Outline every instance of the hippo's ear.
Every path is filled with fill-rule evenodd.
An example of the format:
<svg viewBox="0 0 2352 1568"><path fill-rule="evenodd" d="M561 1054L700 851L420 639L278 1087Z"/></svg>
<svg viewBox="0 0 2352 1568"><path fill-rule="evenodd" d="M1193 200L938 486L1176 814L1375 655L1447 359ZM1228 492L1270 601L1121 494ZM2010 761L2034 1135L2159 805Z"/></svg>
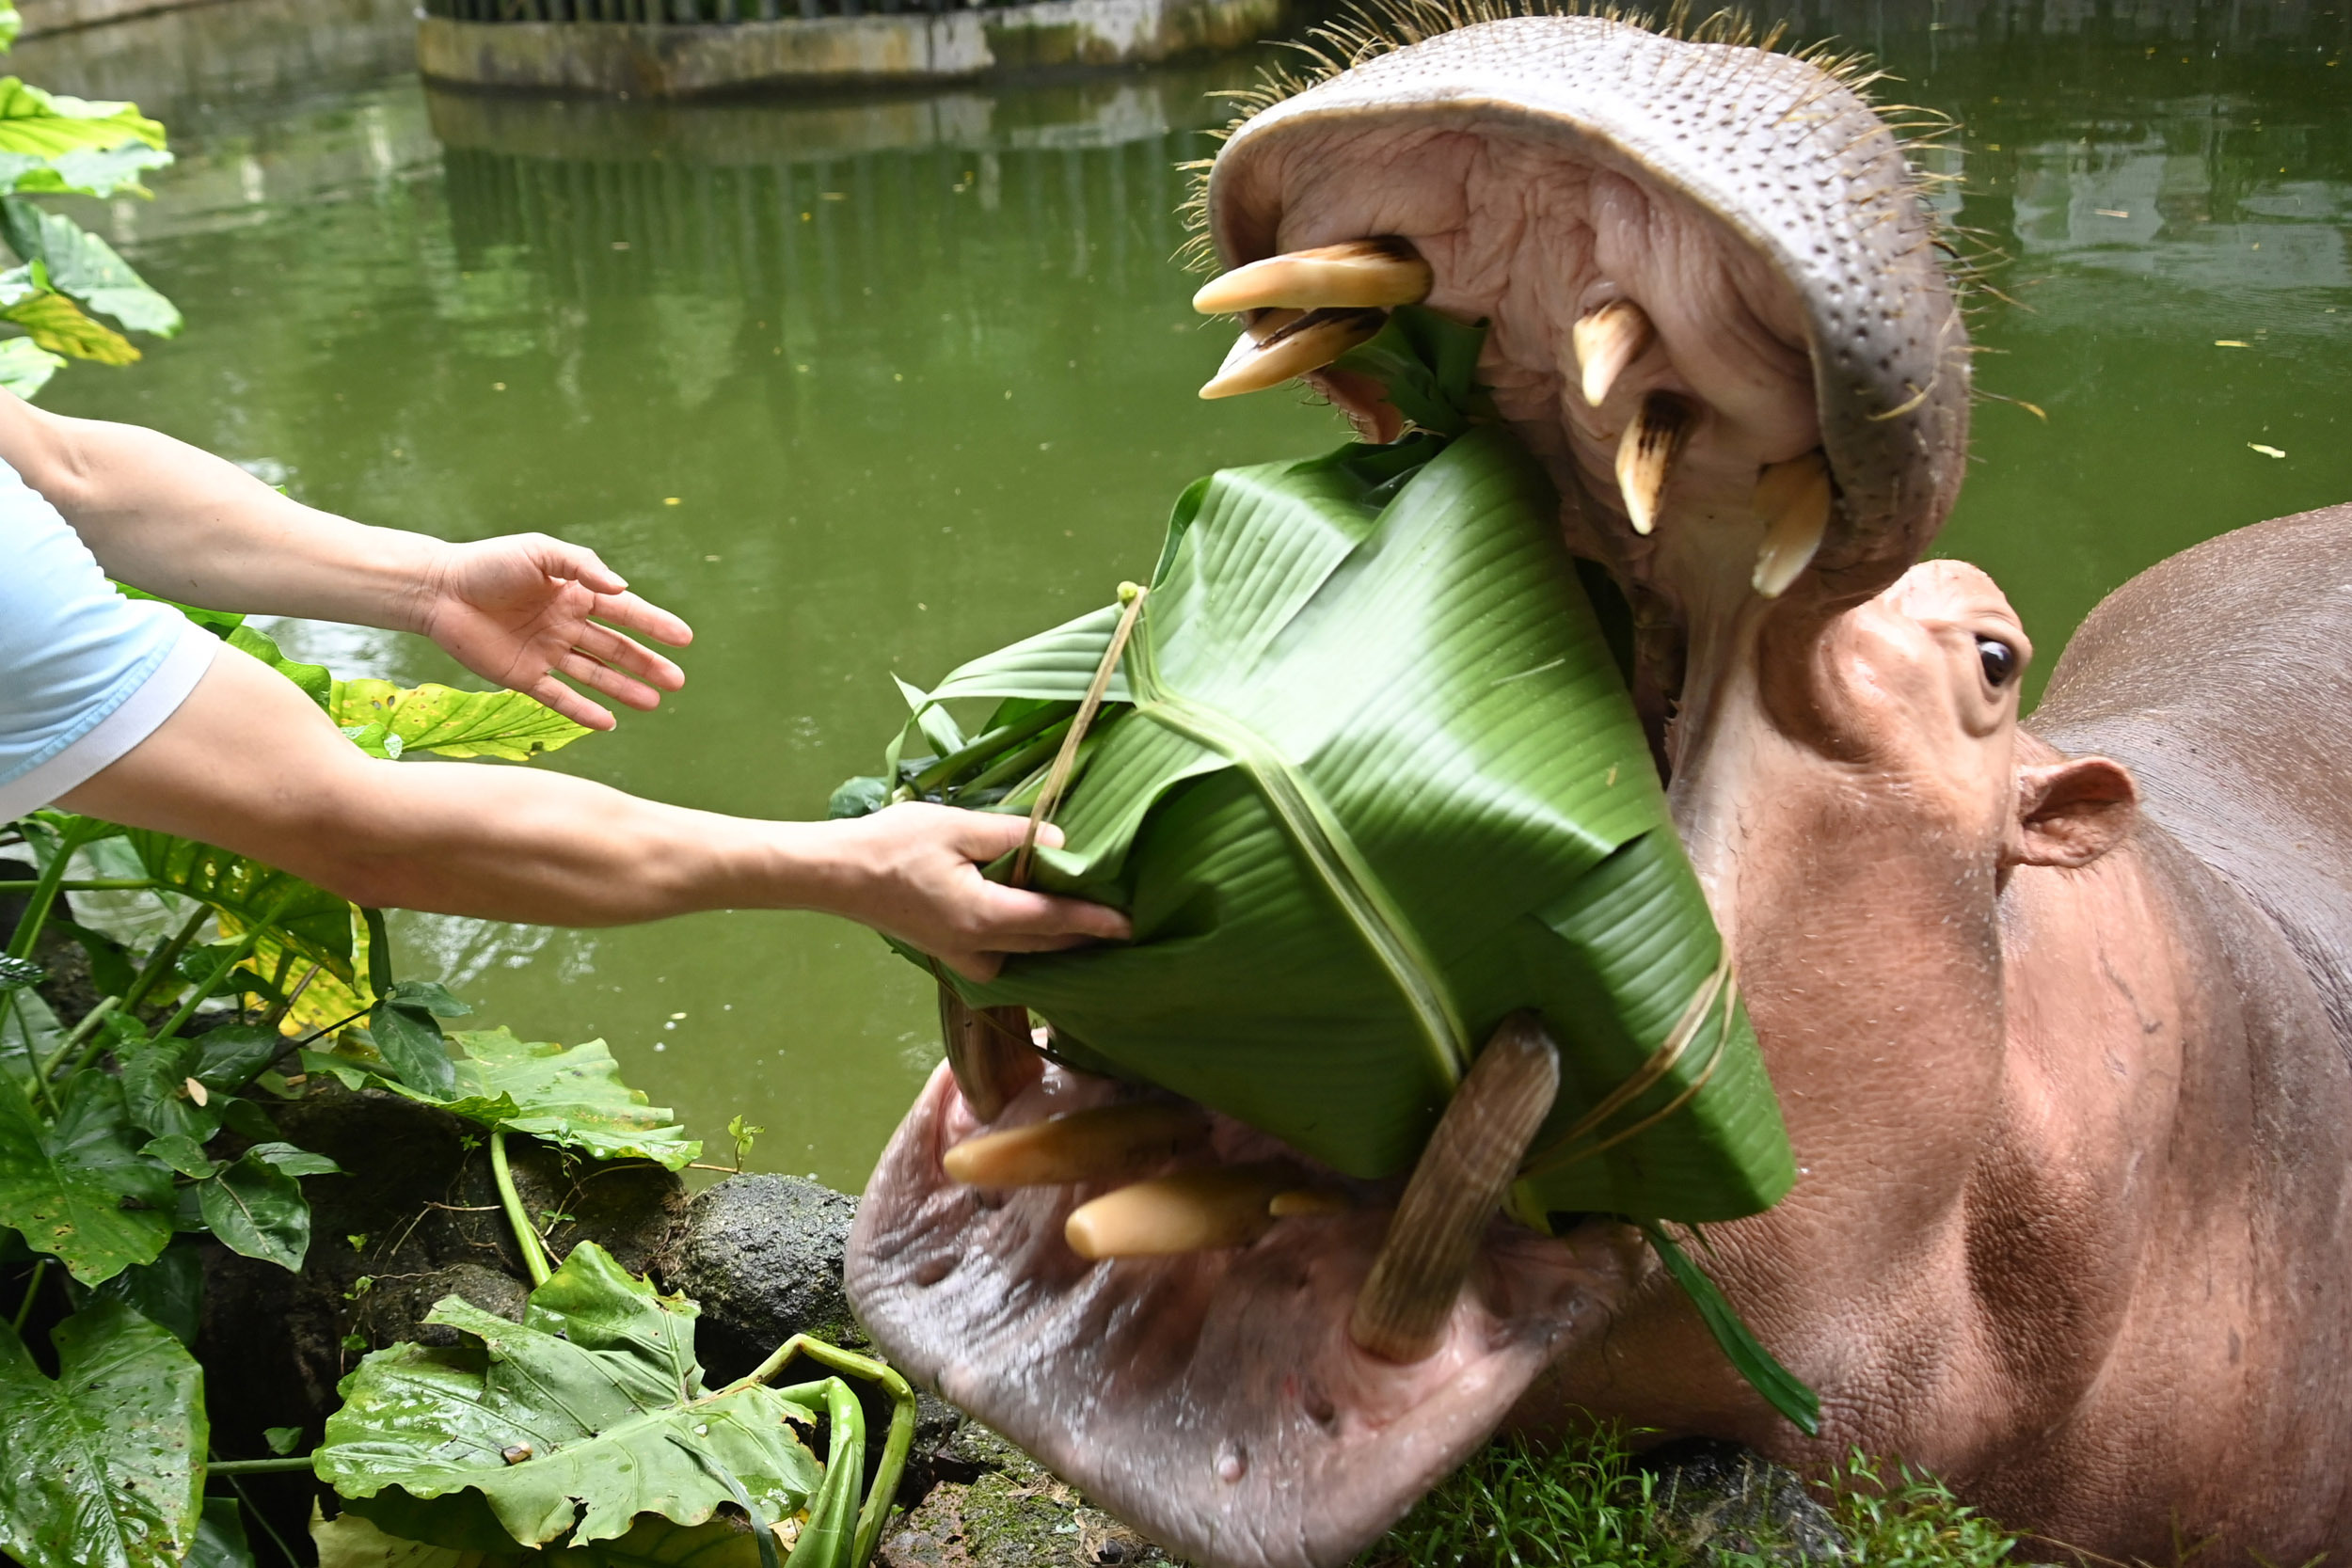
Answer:
<svg viewBox="0 0 2352 1568"><path fill-rule="evenodd" d="M2128 769L2109 759L2093 754L2055 764L2020 768L2017 777L2018 813L2004 857L2006 863L2076 868L2091 863L2128 836L2135 822L2137 800L2137 786Z"/></svg>

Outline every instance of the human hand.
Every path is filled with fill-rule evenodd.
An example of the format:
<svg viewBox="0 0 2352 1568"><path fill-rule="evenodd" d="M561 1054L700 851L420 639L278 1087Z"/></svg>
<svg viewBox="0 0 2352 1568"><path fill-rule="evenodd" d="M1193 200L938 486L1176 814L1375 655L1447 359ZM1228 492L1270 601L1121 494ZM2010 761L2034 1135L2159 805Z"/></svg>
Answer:
<svg viewBox="0 0 2352 1568"><path fill-rule="evenodd" d="M533 532L442 546L435 553L421 584L421 606L413 625L475 673L529 695L589 729L611 730L616 721L605 706L556 678L561 674L635 709L652 709L662 692L679 689L685 677L677 665L614 627L636 631L673 647L690 643L692 631L680 618L639 597L590 550Z"/></svg>
<svg viewBox="0 0 2352 1568"><path fill-rule="evenodd" d="M980 865L1020 847L1027 829L1024 817L908 802L863 817L825 825L836 836L838 897L830 907L928 953L968 980L993 979L1008 953L1062 950L1098 940L1121 941L1133 934L1126 915L1104 906L1004 886L981 876ZM1048 824L1039 831L1040 845L1059 847L1062 833Z"/></svg>

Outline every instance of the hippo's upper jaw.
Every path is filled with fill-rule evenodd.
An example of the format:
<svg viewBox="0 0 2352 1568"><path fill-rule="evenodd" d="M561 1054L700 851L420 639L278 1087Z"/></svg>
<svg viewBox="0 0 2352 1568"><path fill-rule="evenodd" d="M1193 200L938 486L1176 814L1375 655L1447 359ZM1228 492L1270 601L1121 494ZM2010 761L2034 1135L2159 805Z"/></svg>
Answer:
<svg viewBox="0 0 2352 1568"><path fill-rule="evenodd" d="M1266 108L1239 126L1216 161L1206 193L1211 234L1231 273L1202 293L1213 308L1311 308L1337 275L1280 259L1371 238L1426 267L1391 276L1435 310L1492 325L1479 375L1512 428L1552 473L1572 548L1610 564L1633 595L1641 639L1636 700L1656 726L1690 678L1715 680L1708 650L1732 646L1731 625L1803 580L1803 598L1854 604L1887 587L1922 551L1952 504L1963 467L1970 381L1966 336L1940 263L1931 219L1896 137L1854 91L1806 59L1728 43L1677 40L1599 17L1529 16L1462 27L1374 57ZM1396 435L1399 417L1356 376L1308 370L1308 377L1377 438ZM1252 335L1283 318L1259 309Z"/></svg>
<svg viewBox="0 0 2352 1568"><path fill-rule="evenodd" d="M1365 1352L1351 1337L1350 1316L1390 1229L1398 1183L1347 1182L1239 1124L1211 1117L1204 1139L1172 1158L1121 1166L1115 1180L1010 1187L960 1184L943 1170L943 1155L974 1136L1135 1099L1134 1089L1051 1068L983 1128L943 1064L895 1137L868 1186L849 1251L849 1289L866 1321L900 1367L1005 1432L1094 1498L1193 1561L1228 1568L1304 1568L1347 1560L1481 1444L1565 1342L1604 1323L1643 1259L1625 1227L1594 1224L1561 1243L1495 1218L1427 1354L1403 1364ZM1322 1200L1277 1221L1250 1243L1168 1255L1086 1259L1065 1239L1072 1211L1127 1181L1176 1171L1264 1170Z"/></svg>

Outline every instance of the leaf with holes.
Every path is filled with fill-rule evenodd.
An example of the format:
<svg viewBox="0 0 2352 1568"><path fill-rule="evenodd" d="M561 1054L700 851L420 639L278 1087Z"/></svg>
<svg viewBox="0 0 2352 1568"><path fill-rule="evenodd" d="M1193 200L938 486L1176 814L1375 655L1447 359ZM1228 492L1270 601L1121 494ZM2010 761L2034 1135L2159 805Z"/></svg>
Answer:
<svg viewBox="0 0 2352 1568"><path fill-rule="evenodd" d="M61 1105L55 1124L44 1124L14 1078L0 1073L0 1225L20 1231L34 1249L56 1255L82 1284L94 1287L128 1267L153 1262L173 1234L176 1201L170 1169L139 1152L146 1140L125 1112L122 1085L114 1077L93 1069L75 1074L60 1090Z"/></svg>
<svg viewBox="0 0 2352 1568"><path fill-rule="evenodd" d="M197 1540L202 1499L201 1464L208 1439L200 1368L169 1332L120 1303L102 1302L64 1321L52 1334L60 1370L56 1380L45 1377L19 1336L0 1322L0 1546L27 1568L177 1568Z"/></svg>
<svg viewBox="0 0 2352 1568"><path fill-rule="evenodd" d="M116 366L133 364L142 357L140 351L119 333L87 315L72 297L37 284L30 292L21 293L13 302L0 306L0 319L22 326L36 345L54 354ZM19 268L5 277L14 278L25 270Z"/></svg>
<svg viewBox="0 0 2352 1568"><path fill-rule="evenodd" d="M275 927L302 958L321 964L331 974L349 983L354 977L351 905L340 896L293 876L210 845L148 830L131 830L128 836L148 874L169 891L198 900L233 917L241 930L257 924Z"/></svg>
<svg viewBox="0 0 2352 1568"><path fill-rule="evenodd" d="M432 684L405 689L376 678L336 681L328 706L330 716L365 750L373 755L396 757L414 752L428 752L454 758L485 757L519 762L556 750L591 732L527 695L514 691L469 692Z"/></svg>
<svg viewBox="0 0 2352 1568"><path fill-rule="evenodd" d="M482 1508L518 1544L584 1546L626 1537L640 1516L652 1513L681 1526L700 1526L744 1494L771 1522L792 1518L821 1484L822 1467L789 1425L806 1413L764 1386L707 1390L693 1352L694 1305L629 1276L595 1243L582 1243L532 1297L520 1325L450 1296L425 1321L458 1329L463 1342L446 1350L404 1344L371 1355L342 1385L345 1402L329 1419L314 1465L355 1513L408 1538L481 1550Z"/></svg>

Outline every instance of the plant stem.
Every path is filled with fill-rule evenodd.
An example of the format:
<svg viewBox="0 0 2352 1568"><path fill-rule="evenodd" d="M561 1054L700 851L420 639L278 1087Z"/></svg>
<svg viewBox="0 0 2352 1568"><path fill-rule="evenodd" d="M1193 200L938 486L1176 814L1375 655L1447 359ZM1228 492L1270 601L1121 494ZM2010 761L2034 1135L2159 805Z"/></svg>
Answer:
<svg viewBox="0 0 2352 1568"><path fill-rule="evenodd" d="M204 922L214 913L210 907L199 902L177 932L150 957L124 995L123 1007L127 1014L135 1010L164 974L168 973Z"/></svg>
<svg viewBox="0 0 2352 1568"><path fill-rule="evenodd" d="M322 964L313 962L289 992L282 990L282 972L279 980L274 980L273 985L279 985L284 1000L264 1017L264 1027L277 1028L295 1005L321 971Z"/></svg>
<svg viewBox="0 0 2352 1568"><path fill-rule="evenodd" d="M29 889L30 896L8 949L8 955L19 958L28 958L52 907L72 856L86 839L86 830L97 825L85 819L76 819L74 825L62 831L52 861Z"/></svg>
<svg viewBox="0 0 2352 1568"><path fill-rule="evenodd" d="M494 1131L490 1135L491 1163L495 1184L534 1288L548 1283L552 1272L540 1236L529 1220L512 1176L503 1132Z"/></svg>
<svg viewBox="0 0 2352 1568"><path fill-rule="evenodd" d="M804 1335L795 1335L757 1368L732 1386L769 1383L797 1356L803 1354L834 1371L878 1383L893 1401L893 1415L883 1451L860 1514L850 1560L851 1568L861 1568L870 1558L892 1506L913 1437L916 1414L914 1394L903 1376L882 1361L851 1353Z"/></svg>
<svg viewBox="0 0 2352 1568"><path fill-rule="evenodd" d="M103 1022L122 1006L123 998L111 996L103 999L82 1019L65 1037L59 1047L40 1068L40 1076L45 1089L48 1081L55 1075L68 1054L85 1042Z"/></svg>
<svg viewBox="0 0 2352 1568"><path fill-rule="evenodd" d="M266 1516L253 1502L243 1483L233 1473L227 1476L246 1512L261 1528L278 1548L290 1568L296 1568L301 1561L272 1525ZM211 1467L215 1472L222 1470L223 1466L216 1465ZM239 1462L228 1462L232 1465Z"/></svg>
<svg viewBox="0 0 2352 1568"><path fill-rule="evenodd" d="M55 884L56 890L61 892L141 891L159 889L166 884L148 879L90 879L63 880ZM22 893L38 892L42 884L37 880L0 880L0 893Z"/></svg>
<svg viewBox="0 0 2352 1568"><path fill-rule="evenodd" d="M35 1262L25 1292L10 1324L11 1330L21 1338L24 1332L45 1279L50 1260L44 1257L38 1259Z"/></svg>
<svg viewBox="0 0 2352 1568"><path fill-rule="evenodd" d="M262 920L250 926L227 955L221 958L202 983L192 988L187 998L169 1021L156 1031L154 1037L159 1039L172 1037L192 1018L199 1005L211 995L223 977L250 953L262 934L273 925L287 900L281 897Z"/></svg>
<svg viewBox="0 0 2352 1568"><path fill-rule="evenodd" d="M207 1467L211 1476L229 1477L246 1475L310 1471L313 1467L311 1455L294 1455L238 1461L212 1461Z"/></svg>

